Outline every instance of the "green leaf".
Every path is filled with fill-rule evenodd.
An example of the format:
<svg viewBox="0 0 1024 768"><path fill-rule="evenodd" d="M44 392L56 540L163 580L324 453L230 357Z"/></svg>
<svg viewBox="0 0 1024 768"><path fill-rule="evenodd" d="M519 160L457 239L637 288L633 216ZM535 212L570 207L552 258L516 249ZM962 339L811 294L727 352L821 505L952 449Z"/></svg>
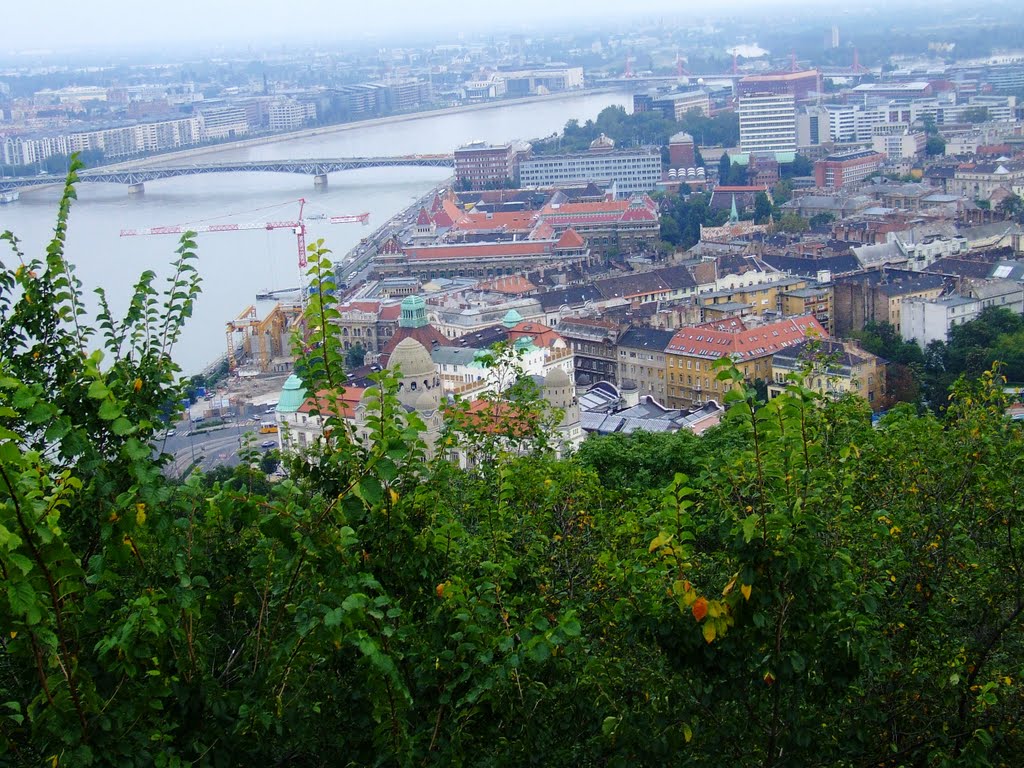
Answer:
<svg viewBox="0 0 1024 768"><path fill-rule="evenodd" d="M8 554L7 558L10 563L17 567L21 571L23 575L28 575L33 568L33 563L29 558L19 553L12 552Z"/></svg>
<svg viewBox="0 0 1024 768"><path fill-rule="evenodd" d="M92 399L100 400L105 398L109 395L110 391L102 379L95 379L90 385L87 391L87 396Z"/></svg>
<svg viewBox="0 0 1024 768"><path fill-rule="evenodd" d="M115 435L122 436L132 432L134 428L131 422L126 418L120 417L115 419L111 427L111 429Z"/></svg>
<svg viewBox="0 0 1024 768"><path fill-rule="evenodd" d="M604 736L609 737L614 733L619 722L618 718L614 716L607 716L602 723L602 732Z"/></svg>
<svg viewBox="0 0 1024 768"><path fill-rule="evenodd" d="M374 477L367 476L360 480L358 488L360 497L367 503L372 506L376 506L380 504L383 496L383 491L380 482Z"/></svg>
<svg viewBox="0 0 1024 768"><path fill-rule="evenodd" d="M12 612L16 614L27 614L36 604L36 594L31 585L27 580L21 580L8 584L7 592Z"/></svg>
<svg viewBox="0 0 1024 768"><path fill-rule="evenodd" d="M100 406L98 414L101 419L111 421L119 417L123 411L122 407L115 399L107 398Z"/></svg>

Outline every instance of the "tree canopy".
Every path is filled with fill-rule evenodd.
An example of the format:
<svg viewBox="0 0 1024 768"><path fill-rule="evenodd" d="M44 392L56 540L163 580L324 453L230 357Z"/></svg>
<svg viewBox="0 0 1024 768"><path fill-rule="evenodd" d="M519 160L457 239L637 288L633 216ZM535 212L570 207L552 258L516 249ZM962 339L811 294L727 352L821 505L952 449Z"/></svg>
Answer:
<svg viewBox="0 0 1024 768"><path fill-rule="evenodd" d="M344 351L334 333L329 250L315 242L310 251L309 337L297 340L297 369L325 418L324 439L288 462L289 478L275 483L235 482L259 469L256 455L234 477L169 479L152 441L161 408L180 399L172 346L199 293L193 239L183 236L166 289L144 273L125 316L85 316L74 271L62 252L74 187L68 184L51 246L40 260L14 250L15 267L0 266L0 756L5 764L33 766L422 765L648 765L665 762L696 766L1011 765L1023 754L1021 504L1024 480L1024 432L1006 417L1001 377L991 372L956 384L945 418L897 407L873 428L863 401L823 399L794 376L783 393L764 404L727 361L717 364L717 377L734 384L723 423L703 436L638 434L589 439L576 456L558 460L539 441L533 450L508 452L499 440L472 470L462 470L421 442L419 416L398 405L396 377L383 371L369 396L368 439L356 438L332 400L343 378ZM996 317L992 345L1012 329Z"/></svg>
<svg viewBox="0 0 1024 768"><path fill-rule="evenodd" d="M592 141L602 134L614 139L619 147L646 145L665 146L673 134L682 131L690 133L698 146L734 146L738 141L738 117L732 113L726 113L709 118L702 116L697 109L686 114L681 121L672 120L658 111L627 113L622 106L609 106L602 110L596 119L581 124L576 120L568 120L562 133L556 140L535 142L535 151L539 153L581 151L588 149Z"/></svg>

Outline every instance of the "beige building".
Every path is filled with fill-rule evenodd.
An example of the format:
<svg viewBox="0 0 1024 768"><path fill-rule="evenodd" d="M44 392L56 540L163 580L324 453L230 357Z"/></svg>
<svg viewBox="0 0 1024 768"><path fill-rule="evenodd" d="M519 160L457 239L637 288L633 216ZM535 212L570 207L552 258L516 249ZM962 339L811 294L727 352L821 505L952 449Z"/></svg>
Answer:
<svg viewBox="0 0 1024 768"><path fill-rule="evenodd" d="M806 278L788 277L779 280L750 285L740 285L697 295L697 302L705 308L705 312L715 312L715 306L724 308L728 314L761 316L768 313L796 314L783 311L783 294L807 288L809 282Z"/></svg>
<svg viewBox="0 0 1024 768"><path fill-rule="evenodd" d="M780 309L783 316L813 315L831 336L833 332L833 298L831 285L812 285L783 292L780 297Z"/></svg>
<svg viewBox="0 0 1024 768"><path fill-rule="evenodd" d="M853 393L867 401L874 411L886 406L885 368L878 357L849 342L816 339L801 342L775 354L772 359L772 375L768 386L769 398L775 397L784 391L792 374L804 375L804 385L820 394L838 398L844 394Z"/></svg>
<svg viewBox="0 0 1024 768"><path fill-rule="evenodd" d="M620 337L616 346L617 358L617 375L616 384L622 388L627 380L635 383L638 394L650 396L663 405L667 399L666 376L666 359L665 350L675 334L674 330L666 330L654 328L631 328Z"/></svg>
<svg viewBox="0 0 1024 768"><path fill-rule="evenodd" d="M813 316L807 315L749 327L739 317L681 329L677 331L665 349L667 378L667 404L674 408L687 407L713 400L720 402L725 392L731 388L728 382L718 381L714 364L723 358L731 358L746 380L770 380L772 376L772 359L773 355L810 337L827 338L825 330Z"/></svg>

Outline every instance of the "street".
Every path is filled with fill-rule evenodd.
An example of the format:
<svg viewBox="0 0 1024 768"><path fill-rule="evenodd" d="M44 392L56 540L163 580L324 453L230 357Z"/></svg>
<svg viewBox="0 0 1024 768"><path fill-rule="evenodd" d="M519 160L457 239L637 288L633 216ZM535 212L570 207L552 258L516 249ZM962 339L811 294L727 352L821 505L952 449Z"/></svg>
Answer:
<svg viewBox="0 0 1024 768"><path fill-rule="evenodd" d="M198 462L197 469L209 471L219 466L237 466L240 460L238 453L244 443L260 451L269 450L260 448L261 443L270 439L277 440L277 434L259 434L259 423L244 419L236 419L221 427L216 427L189 435L186 421L180 424L174 436L155 440L156 449L173 457L166 470L169 475L179 477L194 461Z"/></svg>

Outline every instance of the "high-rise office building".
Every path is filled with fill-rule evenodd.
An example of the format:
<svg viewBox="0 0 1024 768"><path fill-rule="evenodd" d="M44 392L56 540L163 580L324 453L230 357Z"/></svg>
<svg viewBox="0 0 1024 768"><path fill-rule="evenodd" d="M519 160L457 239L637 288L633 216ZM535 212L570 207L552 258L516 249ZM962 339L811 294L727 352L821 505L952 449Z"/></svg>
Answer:
<svg viewBox="0 0 1024 768"><path fill-rule="evenodd" d="M794 152L797 146L795 97L791 94L756 93L739 97L739 110L740 149L745 152Z"/></svg>

